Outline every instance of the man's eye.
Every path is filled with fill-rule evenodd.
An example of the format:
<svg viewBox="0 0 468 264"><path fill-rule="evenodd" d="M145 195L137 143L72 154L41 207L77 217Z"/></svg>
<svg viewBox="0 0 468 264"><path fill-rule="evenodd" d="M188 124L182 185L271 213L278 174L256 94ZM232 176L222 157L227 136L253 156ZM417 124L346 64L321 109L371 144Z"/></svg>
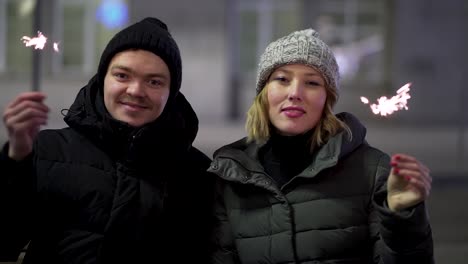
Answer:
<svg viewBox="0 0 468 264"><path fill-rule="evenodd" d="M158 80L151 80L149 81L150 85L155 86L159 86L163 85L162 81Z"/></svg>
<svg viewBox="0 0 468 264"><path fill-rule="evenodd" d="M126 79L127 77L127 75L123 73L115 73L114 76L118 79Z"/></svg>

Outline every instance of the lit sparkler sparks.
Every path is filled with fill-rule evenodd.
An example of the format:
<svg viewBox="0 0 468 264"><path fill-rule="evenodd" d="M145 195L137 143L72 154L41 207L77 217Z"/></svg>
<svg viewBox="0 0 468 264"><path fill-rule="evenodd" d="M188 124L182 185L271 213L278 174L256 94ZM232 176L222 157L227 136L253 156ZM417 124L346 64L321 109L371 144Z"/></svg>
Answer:
<svg viewBox="0 0 468 264"><path fill-rule="evenodd" d="M389 99L385 96L380 97L377 101L377 104L371 104L370 107L373 113L377 115L378 113L382 116L386 116L403 109L408 110L407 102L411 97L409 93L410 89L411 83L407 83L398 90L396 95ZM365 97L361 97L361 101L365 104L369 104L369 100Z"/></svg>
<svg viewBox="0 0 468 264"><path fill-rule="evenodd" d="M36 37L23 36L21 39L22 41L25 45L27 47L33 46L35 50L36 49L40 49L42 50L44 48L47 41L47 37L42 34L42 32L38 31L38 36ZM57 52L59 51L58 44L59 43L55 42L53 44L53 49Z"/></svg>

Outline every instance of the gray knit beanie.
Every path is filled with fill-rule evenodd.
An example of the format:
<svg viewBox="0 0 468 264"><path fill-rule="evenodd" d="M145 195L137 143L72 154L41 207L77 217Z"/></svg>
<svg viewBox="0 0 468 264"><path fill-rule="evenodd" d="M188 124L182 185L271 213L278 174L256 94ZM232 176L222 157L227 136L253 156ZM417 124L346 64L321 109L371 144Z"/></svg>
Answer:
<svg viewBox="0 0 468 264"><path fill-rule="evenodd" d="M266 84L270 76L274 70L281 66L289 64L302 64L313 67L322 73L327 84L333 89L338 90L339 73L339 69L334 55L329 46L320 39L318 33L312 29L304 29L306 30L296 31L273 42L268 45L265 51L260 58L258 69L256 91L258 95Z"/></svg>

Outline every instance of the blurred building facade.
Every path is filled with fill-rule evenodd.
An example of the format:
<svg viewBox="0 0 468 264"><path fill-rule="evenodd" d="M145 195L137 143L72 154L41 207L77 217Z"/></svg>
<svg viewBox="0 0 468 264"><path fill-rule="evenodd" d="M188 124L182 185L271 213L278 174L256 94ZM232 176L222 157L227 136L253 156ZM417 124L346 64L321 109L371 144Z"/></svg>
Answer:
<svg viewBox="0 0 468 264"><path fill-rule="evenodd" d="M147 16L157 16L167 23L181 50L183 62L183 81L181 90L191 102L200 119L200 131L197 143L208 155L220 145L243 135L242 124L245 114L255 94L256 67L259 56L269 42L291 31L312 27L334 48L340 64L342 77L339 101L335 112L348 111L358 116L368 127L370 143L390 153L401 151L414 154L430 166L437 181L458 186L459 192L448 191L456 203L468 196L468 165L468 67L466 63L468 59L468 1L464 0L287 0L154 0L0 0L0 109L19 92L33 89L34 84L48 94L48 102L52 110L48 128L64 127L60 110L69 107L78 91L94 73L105 45L114 34L122 28ZM359 100L362 95L373 101L382 96L393 97L398 87L412 81L410 108L385 117L375 115ZM460 219L468 219L468 210L451 211L440 201L434 205L446 209L445 214L459 220L452 229L436 232L437 239L456 242L452 245L445 242L447 259L463 250L468 255L468 226ZM22 36L35 36L38 29L49 39L43 51L35 51L21 42ZM60 52L55 52L49 45L58 41ZM0 131L0 143L7 141L3 127ZM445 219L436 218L435 222L449 227ZM441 252L438 259L445 260ZM458 251L451 251L453 245Z"/></svg>

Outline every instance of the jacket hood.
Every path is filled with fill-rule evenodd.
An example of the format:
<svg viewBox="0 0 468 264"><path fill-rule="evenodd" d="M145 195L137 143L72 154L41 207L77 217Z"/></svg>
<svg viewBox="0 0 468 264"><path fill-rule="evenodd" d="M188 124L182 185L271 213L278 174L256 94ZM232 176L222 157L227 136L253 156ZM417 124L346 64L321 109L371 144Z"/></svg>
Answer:
<svg viewBox="0 0 468 264"><path fill-rule="evenodd" d="M116 145L127 145L126 142L132 141L132 146L139 145L139 147L147 149L151 147L159 147L151 151L155 152L162 147L165 151L176 152L182 150L187 150L192 144L198 132L198 119L193 109L181 92L172 101L168 101L164 110L160 117L154 121L143 126L135 128L113 118L105 108L102 91L103 90L95 75L83 89L82 87L64 119L69 126L95 141L99 145L112 152L116 151Z"/></svg>
<svg viewBox="0 0 468 264"><path fill-rule="evenodd" d="M357 148L362 144L367 144L365 139L367 131L366 128L353 114L345 112L340 113L336 116L345 123L347 124L351 132L351 136L350 136L343 132L341 134L342 142L339 156L340 158L347 155L353 151Z"/></svg>

